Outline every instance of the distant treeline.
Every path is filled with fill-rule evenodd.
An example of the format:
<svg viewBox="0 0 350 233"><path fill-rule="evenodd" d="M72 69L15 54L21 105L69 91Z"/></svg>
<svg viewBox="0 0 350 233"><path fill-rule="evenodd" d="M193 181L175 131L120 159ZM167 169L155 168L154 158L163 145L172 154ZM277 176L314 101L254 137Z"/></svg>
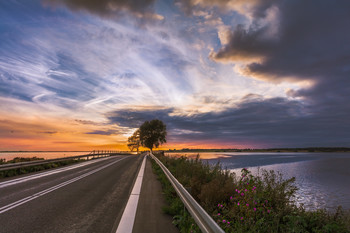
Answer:
<svg viewBox="0 0 350 233"><path fill-rule="evenodd" d="M248 149L194 149L184 148L179 150L175 149L170 149L164 152L173 152L180 153L191 152L195 153L206 152L350 152L350 148L346 147L309 147L307 148L279 148L259 149L252 149L246 148Z"/></svg>

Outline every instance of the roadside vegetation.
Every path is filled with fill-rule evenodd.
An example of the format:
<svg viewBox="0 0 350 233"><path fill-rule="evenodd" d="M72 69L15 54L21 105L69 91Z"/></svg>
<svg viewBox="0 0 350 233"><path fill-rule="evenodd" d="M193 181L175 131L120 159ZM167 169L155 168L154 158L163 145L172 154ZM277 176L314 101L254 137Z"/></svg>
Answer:
<svg viewBox="0 0 350 233"><path fill-rule="evenodd" d="M39 165L35 165L27 167L20 168L7 170L5 171L0 171L0 178L10 177L18 175L25 174L33 172L36 172L53 168L74 164L80 162L85 161L85 159L81 159L75 160L77 159L70 159L72 160L68 160ZM7 161L3 160L5 159L0 159L0 165L5 164L34 161L41 160L45 160L42 158L35 157L29 158L17 157L11 160Z"/></svg>
<svg viewBox="0 0 350 233"><path fill-rule="evenodd" d="M168 157L161 153L155 154L170 171L183 185L197 201L213 218L221 227L226 232L335 232L339 233L344 232L350 232L350 213L344 211L339 207L333 214L324 210L308 211L302 206L297 206L293 198L297 190L294 184L295 178L287 179L283 179L282 175L273 171L268 171L262 170L258 176L254 176L246 169L242 169L242 175L238 177L234 173L221 169L220 164L211 167L208 163L203 163L199 158L191 159L184 157ZM157 164L153 164L153 168L162 184L168 205L163 210L174 217L174 224L179 228L181 232L200 232L200 231L186 210L165 176Z"/></svg>
<svg viewBox="0 0 350 233"><path fill-rule="evenodd" d="M153 172L158 176L158 180L161 182L162 188L166 201L167 205L163 207L163 212L172 216L173 216L173 224L179 229L181 233L200 232L199 228L189 213L186 209L180 198L177 196L176 192L172 186L168 179L159 166L154 160L151 160L152 164Z"/></svg>

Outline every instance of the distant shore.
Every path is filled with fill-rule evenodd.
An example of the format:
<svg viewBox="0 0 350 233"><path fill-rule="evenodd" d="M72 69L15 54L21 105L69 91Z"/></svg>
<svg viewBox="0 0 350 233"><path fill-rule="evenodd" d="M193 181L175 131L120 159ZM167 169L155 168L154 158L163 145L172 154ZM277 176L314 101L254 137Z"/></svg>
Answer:
<svg viewBox="0 0 350 233"><path fill-rule="evenodd" d="M0 153L38 153L57 152L57 153L64 152L92 152L90 151L78 151L80 150L76 151L25 151L19 150L21 151L0 151Z"/></svg>
<svg viewBox="0 0 350 233"><path fill-rule="evenodd" d="M207 152L211 153L220 152L250 152L248 153L255 152L282 152L280 153L287 152L298 152L302 153L309 152L350 152L350 148L348 147L308 147L304 148L279 148L257 149L252 149L248 148L242 149L233 148L229 149L217 149L213 148L209 149L191 149L187 148L179 149L159 150L159 151L163 151L167 153L202 153ZM67 151L28 151L20 150L18 151L0 151L0 153L50 153L73 152L81 152L88 153L92 151L81 151L77 150Z"/></svg>
<svg viewBox="0 0 350 233"><path fill-rule="evenodd" d="M182 149L179 150L175 149L164 150L164 152L169 153L200 153L209 152L213 153L218 152L247 152L251 153L252 152L281 152L279 153L288 152L295 152L299 153L312 152L350 152L350 148L346 147L309 147L307 148L280 148L258 149L190 149L186 148Z"/></svg>

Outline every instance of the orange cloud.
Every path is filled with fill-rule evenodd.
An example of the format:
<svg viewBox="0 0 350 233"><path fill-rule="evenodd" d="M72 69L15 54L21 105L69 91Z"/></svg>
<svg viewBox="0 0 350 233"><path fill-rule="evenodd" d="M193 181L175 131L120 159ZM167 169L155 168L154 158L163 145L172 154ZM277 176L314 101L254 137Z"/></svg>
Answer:
<svg viewBox="0 0 350 233"><path fill-rule="evenodd" d="M104 135L90 134L87 133L97 129L102 126L81 124L76 122L75 120L67 119L36 118L28 119L17 116L16 117L6 118L12 120L4 120L0 119L0 150L92 150L96 149L113 150L126 150L126 137L121 134Z"/></svg>

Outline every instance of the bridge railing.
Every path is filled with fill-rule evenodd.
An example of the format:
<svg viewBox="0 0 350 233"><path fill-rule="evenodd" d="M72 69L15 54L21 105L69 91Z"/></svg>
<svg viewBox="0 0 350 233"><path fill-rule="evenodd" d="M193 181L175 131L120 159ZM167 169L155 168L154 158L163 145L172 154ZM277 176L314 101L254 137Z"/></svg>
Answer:
<svg viewBox="0 0 350 233"><path fill-rule="evenodd" d="M221 228L211 217L196 201L188 192L183 186L171 173L161 161L150 152L150 157L156 161L156 162L161 168L167 177L185 206L203 233L225 233Z"/></svg>
<svg viewBox="0 0 350 233"><path fill-rule="evenodd" d="M89 154L74 156L66 157L53 159L37 160L36 161L24 162L12 163L0 165L0 171L3 171L13 169L22 168L31 166L42 165L50 163L65 161L75 159L87 158L85 159L88 160L91 158L94 158L105 157L118 154L128 154L123 152L118 151L106 150L93 150L95 151L91 151Z"/></svg>

